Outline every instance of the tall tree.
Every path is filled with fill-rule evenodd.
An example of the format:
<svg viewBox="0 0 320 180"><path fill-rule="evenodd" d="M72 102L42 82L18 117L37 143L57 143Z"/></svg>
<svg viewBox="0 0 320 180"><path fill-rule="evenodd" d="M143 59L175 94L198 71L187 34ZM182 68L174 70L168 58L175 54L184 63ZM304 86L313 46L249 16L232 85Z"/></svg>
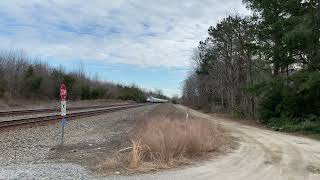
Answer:
<svg viewBox="0 0 320 180"><path fill-rule="evenodd" d="M247 113L254 117L256 104L254 97L247 92L245 88L254 84L259 75L258 76L257 66L264 66L258 63L259 61L257 54L255 30L256 22L250 17L242 18L238 16L229 16L215 26L216 27L211 26L208 31L209 36L206 40L199 43L198 50L195 60L196 60L197 67L195 72L198 78L197 88L201 107L221 105L224 110L231 112L237 112L237 114L243 115Z"/></svg>
<svg viewBox="0 0 320 180"><path fill-rule="evenodd" d="M259 18L260 23L258 27L261 46L260 50L273 66L273 72L275 76L279 75L281 73L285 73L288 75L292 69L300 63L306 68L315 69L319 69L319 40L320 36L319 31L319 10L319 0L305 0L301 1L293 0L243 0L246 2L248 7L255 11Z"/></svg>

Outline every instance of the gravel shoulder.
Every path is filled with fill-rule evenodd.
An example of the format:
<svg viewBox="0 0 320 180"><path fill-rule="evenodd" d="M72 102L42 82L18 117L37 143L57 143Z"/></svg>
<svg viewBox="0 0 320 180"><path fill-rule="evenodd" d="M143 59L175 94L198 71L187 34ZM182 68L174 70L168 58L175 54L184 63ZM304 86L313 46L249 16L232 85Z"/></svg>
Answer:
<svg viewBox="0 0 320 180"><path fill-rule="evenodd" d="M93 167L99 163L103 158L111 154L112 150L120 148L122 139L125 133L131 130L134 117L143 115L155 107L157 105L149 105L115 112L92 117L69 121L65 130L65 145L59 149L61 128L59 124L54 124L46 126L37 126L29 128L20 129L5 131L0 131L0 179L28 179L32 178L41 179L92 179L89 167Z"/></svg>

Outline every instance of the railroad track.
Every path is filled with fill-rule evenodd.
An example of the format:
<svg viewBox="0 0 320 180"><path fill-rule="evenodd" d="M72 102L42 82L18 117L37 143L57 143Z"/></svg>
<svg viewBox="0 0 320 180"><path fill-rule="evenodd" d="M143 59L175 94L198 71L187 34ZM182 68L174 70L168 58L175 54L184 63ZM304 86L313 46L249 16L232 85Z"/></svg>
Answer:
<svg viewBox="0 0 320 180"><path fill-rule="evenodd" d="M21 115L34 114L47 113L60 112L60 108L46 108L42 109L34 109L20 110L4 111L0 111L0 117L17 116ZM131 105L129 104L109 104L111 105L107 105L91 106L75 107L71 107L67 109L70 111L79 110L92 109L105 108L109 107L113 107L123 105Z"/></svg>
<svg viewBox="0 0 320 180"><path fill-rule="evenodd" d="M99 115L105 113L117 111L131 108L136 107L138 107L146 105L147 104L137 104L131 105L133 104L129 105L122 105L104 108L105 109L92 110L80 112L72 112L67 114L66 119L69 120L80 118ZM59 115L49 115L47 116L35 117L29 118L25 118L12 120L4 121L0 121L0 128L16 126L21 125L36 123L40 123L44 122L55 121L61 120L62 117Z"/></svg>

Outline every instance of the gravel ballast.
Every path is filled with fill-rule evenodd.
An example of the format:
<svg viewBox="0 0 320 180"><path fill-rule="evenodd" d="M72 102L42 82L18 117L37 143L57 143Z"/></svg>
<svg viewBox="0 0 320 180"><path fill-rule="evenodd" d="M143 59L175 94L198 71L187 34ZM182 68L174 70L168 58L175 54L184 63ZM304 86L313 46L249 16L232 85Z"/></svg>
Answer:
<svg viewBox="0 0 320 180"><path fill-rule="evenodd" d="M58 164L50 163L52 164L48 164L26 165L17 165L13 166L13 165L0 168L0 178L3 179L65 179L63 180L72 179L91 179L93 178L87 170L82 167L78 165L68 163L62 164Z"/></svg>
<svg viewBox="0 0 320 180"><path fill-rule="evenodd" d="M48 125L44 126L37 126L30 128L20 128L8 130L4 129L0 130L0 179L19 179L24 178L28 179L32 178L37 179L93 179L88 177L88 167L95 164L97 159L103 156L111 150L116 143L110 141L118 140L121 134L128 132L132 129L131 125L134 117L143 115L155 107L157 105L149 105L100 115L76 120L68 121L65 131L65 141L62 150L59 150L61 128L59 124Z"/></svg>

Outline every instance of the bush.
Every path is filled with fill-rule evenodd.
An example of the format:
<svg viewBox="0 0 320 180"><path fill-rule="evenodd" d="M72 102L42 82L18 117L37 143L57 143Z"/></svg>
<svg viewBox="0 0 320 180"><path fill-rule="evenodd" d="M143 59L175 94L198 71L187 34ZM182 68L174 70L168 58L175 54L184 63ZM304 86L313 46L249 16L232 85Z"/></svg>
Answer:
<svg viewBox="0 0 320 180"><path fill-rule="evenodd" d="M237 106L233 107L232 112L231 112L233 117L236 118L243 118L245 116L243 112L241 111L240 107L236 105Z"/></svg>
<svg viewBox="0 0 320 180"><path fill-rule="evenodd" d="M81 99L91 99L91 94L90 87L87 85L83 85L81 88Z"/></svg>
<svg viewBox="0 0 320 180"><path fill-rule="evenodd" d="M294 131L300 128L296 126L302 126L301 128L305 130L311 129L313 128L307 128L308 125L320 123L320 72L315 72L301 71L296 73L289 77L285 77L277 78L272 81L268 83L261 84L256 87L256 91L262 96L262 100L261 105L259 109L259 113L260 117L268 126L273 127L277 129L281 128L290 131Z"/></svg>
<svg viewBox="0 0 320 180"><path fill-rule="evenodd" d="M101 98L106 97L107 92L108 91L102 88L96 87L97 88L93 88L91 94L91 98L93 99L97 99Z"/></svg>
<svg viewBox="0 0 320 180"><path fill-rule="evenodd" d="M273 118L268 121L267 126L268 127L278 131L291 132L297 132L305 134L320 134L320 119L312 119L308 118L302 119L280 118Z"/></svg>
<svg viewBox="0 0 320 180"><path fill-rule="evenodd" d="M142 90L135 86L118 86L123 88L121 92L120 93L120 97L119 95L118 99L127 100L132 100L138 102L140 102L141 103L146 101L145 93Z"/></svg>
<svg viewBox="0 0 320 180"><path fill-rule="evenodd" d="M30 97L35 97L39 94L43 79L42 77L36 74L35 73L34 67L31 65L25 70L24 75L22 85L20 90L21 94L29 98Z"/></svg>

